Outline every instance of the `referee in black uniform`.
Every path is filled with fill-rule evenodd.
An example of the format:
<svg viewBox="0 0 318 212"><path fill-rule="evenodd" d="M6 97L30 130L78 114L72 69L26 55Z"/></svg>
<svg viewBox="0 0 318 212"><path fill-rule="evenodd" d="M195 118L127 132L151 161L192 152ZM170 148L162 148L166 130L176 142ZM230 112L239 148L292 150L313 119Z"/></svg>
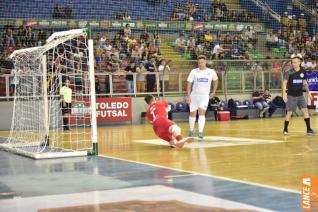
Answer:
<svg viewBox="0 0 318 212"><path fill-rule="evenodd" d="M285 73L283 83L283 98L286 103L287 114L286 115L284 125L284 129L283 131L284 135L288 135L288 127L289 121L293 112L298 108L302 111L304 116L304 120L306 124L307 130L307 135L313 135L314 133L310 126L310 120L308 111L307 107L307 103L303 95L303 88L305 88L310 98L312 98L311 94L308 88L308 84L306 80L306 75L304 70L301 66L302 56L301 54L294 54L291 56L292 62L292 68Z"/></svg>

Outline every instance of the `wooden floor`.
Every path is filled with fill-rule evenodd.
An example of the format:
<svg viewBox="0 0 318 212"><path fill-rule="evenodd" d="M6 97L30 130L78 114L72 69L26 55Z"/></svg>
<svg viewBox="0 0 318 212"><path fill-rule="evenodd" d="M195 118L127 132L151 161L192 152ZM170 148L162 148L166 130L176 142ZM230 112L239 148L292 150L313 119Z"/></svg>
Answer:
<svg viewBox="0 0 318 212"><path fill-rule="evenodd" d="M143 142L154 139L159 139L154 135L151 124L137 125L130 125L98 128L99 150L100 156L112 157L131 161L198 173L210 176L216 176L256 184L300 191L302 176L307 176L318 177L318 135L312 136L307 136L306 133L305 123L301 117L292 118L289 129L289 136L282 135L283 118L261 119L245 120L222 122L210 121L206 123L204 135L209 138L204 142L191 144L187 144L185 148L179 149L172 149L167 146L165 141L154 141L158 144ZM224 145L218 146L209 145L218 142L218 136L224 137L228 140L221 143L225 144L233 139L237 145L229 146ZM312 128L318 132L318 116L312 116L311 119ZM182 133L185 137L188 132L188 123L178 123L182 129ZM8 132L0 132L0 136L6 136ZM247 139L251 139L244 143L239 142ZM259 145L252 140L258 141L262 141ZM194 144L199 148L190 148Z"/></svg>
<svg viewBox="0 0 318 212"><path fill-rule="evenodd" d="M171 149L165 145L165 141L157 141L160 145L136 142L152 139L157 139L153 132L150 124L144 125L140 125L108 127L99 128L99 147L100 155L108 156L143 163L150 164L214 176L223 177L246 182L259 184L300 191L302 176L307 176L318 177L318 135L314 136L306 136L306 131L305 124L302 118L297 117L292 119L289 129L290 132L288 136L283 136L282 132L283 122L283 118L262 119L221 122L207 122L204 135L210 138L217 136L227 137L228 141L234 140L239 144L232 146L213 146L205 145L218 141L214 140L210 140L197 144L187 144L188 148L178 149ZM247 138L257 141L262 141L260 145L253 142L241 146L239 140L243 141ZM318 117L311 117L312 128L318 131ZM188 123L179 123L183 131L183 135L186 135L188 131ZM191 145L199 145L199 148L191 148Z"/></svg>

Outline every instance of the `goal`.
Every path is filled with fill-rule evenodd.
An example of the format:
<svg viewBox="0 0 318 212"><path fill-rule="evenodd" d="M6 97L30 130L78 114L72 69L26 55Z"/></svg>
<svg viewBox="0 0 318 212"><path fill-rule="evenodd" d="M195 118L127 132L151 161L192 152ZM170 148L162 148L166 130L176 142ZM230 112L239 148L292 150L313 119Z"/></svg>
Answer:
<svg viewBox="0 0 318 212"><path fill-rule="evenodd" d="M93 41L89 37L89 30L83 29L76 29L74 30L64 31L53 33L47 40L45 45L31 48L16 50L9 56L13 61L15 66L14 77L17 81L15 87L13 113L10 134L8 138L0 143L2 149L37 159L64 157L85 156L88 154L98 154L97 135L95 86L94 71ZM68 87L72 90L72 103L65 113L65 104L61 101L60 90L63 87L66 80L70 82Z"/></svg>

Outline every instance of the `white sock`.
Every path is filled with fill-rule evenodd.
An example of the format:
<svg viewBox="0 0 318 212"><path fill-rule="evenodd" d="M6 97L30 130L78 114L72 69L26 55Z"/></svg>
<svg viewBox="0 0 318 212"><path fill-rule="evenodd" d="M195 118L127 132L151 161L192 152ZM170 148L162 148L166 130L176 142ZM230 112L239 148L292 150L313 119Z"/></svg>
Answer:
<svg viewBox="0 0 318 212"><path fill-rule="evenodd" d="M193 131L194 131L195 121L196 121L196 117L193 117L189 116L189 122L190 130Z"/></svg>
<svg viewBox="0 0 318 212"><path fill-rule="evenodd" d="M199 116L198 121L199 132L203 132L203 131L205 124L206 119L205 116Z"/></svg>

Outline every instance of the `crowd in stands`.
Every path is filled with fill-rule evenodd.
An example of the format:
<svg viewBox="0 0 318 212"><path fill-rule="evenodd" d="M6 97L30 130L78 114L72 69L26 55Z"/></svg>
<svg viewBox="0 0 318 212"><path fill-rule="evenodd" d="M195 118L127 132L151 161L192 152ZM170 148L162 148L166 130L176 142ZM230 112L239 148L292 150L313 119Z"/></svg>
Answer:
<svg viewBox="0 0 318 212"><path fill-rule="evenodd" d="M186 53L190 55L191 59L196 59L200 55L204 54L210 59L248 59L248 55L247 52L249 49L253 49L257 42L256 32L248 26L247 29L235 34L225 33L218 32L215 34L210 31L198 31L194 33L187 35L183 32L181 32L175 42L176 49L182 53Z"/></svg>
<svg viewBox="0 0 318 212"><path fill-rule="evenodd" d="M48 32L41 28L36 32L33 30L33 26L27 25L28 24L24 24L19 27L19 28L15 29L12 25L5 25L4 28L3 32L1 35L1 43L2 47L8 51L11 51L16 48L24 48L36 46L44 44L48 36Z"/></svg>
<svg viewBox="0 0 318 212"><path fill-rule="evenodd" d="M145 75L145 73L165 72L169 72L170 68L168 64L166 64L166 60L160 56L160 36L158 32L150 33L145 30L137 36L132 32L129 24L127 24L124 29L114 34L113 36L104 34L98 34L95 40L95 46L96 72L101 73L110 73L114 74L113 79L113 83L121 82L122 80L126 82L126 89L130 92L134 92L133 83L133 73L138 73L136 80L137 80L137 88L138 92L155 92L157 87L156 82L156 78L155 74L149 74ZM105 81L105 87L99 89L109 92L109 77L105 79L97 79L100 80ZM161 87L163 86L162 81L167 80L165 77L160 78L161 83ZM123 79L125 74L128 75ZM168 82L164 84L167 86Z"/></svg>
<svg viewBox="0 0 318 212"><path fill-rule="evenodd" d="M54 8L53 17L53 18L62 19L70 19L72 16L72 7L69 5L65 5L63 8L62 5L58 4L56 4Z"/></svg>
<svg viewBox="0 0 318 212"><path fill-rule="evenodd" d="M199 4L194 4L187 0L183 6L178 2L176 5L174 10L169 20L188 21L206 21L204 22L213 21L238 22L258 22L257 18L249 12L244 10L242 11L228 10L225 3L221 0L212 0L209 8L201 8ZM199 12L203 9L203 13Z"/></svg>
<svg viewBox="0 0 318 212"><path fill-rule="evenodd" d="M131 20L131 17L129 15L127 10L124 10L116 14L115 19L118 20L125 20L126 21Z"/></svg>

